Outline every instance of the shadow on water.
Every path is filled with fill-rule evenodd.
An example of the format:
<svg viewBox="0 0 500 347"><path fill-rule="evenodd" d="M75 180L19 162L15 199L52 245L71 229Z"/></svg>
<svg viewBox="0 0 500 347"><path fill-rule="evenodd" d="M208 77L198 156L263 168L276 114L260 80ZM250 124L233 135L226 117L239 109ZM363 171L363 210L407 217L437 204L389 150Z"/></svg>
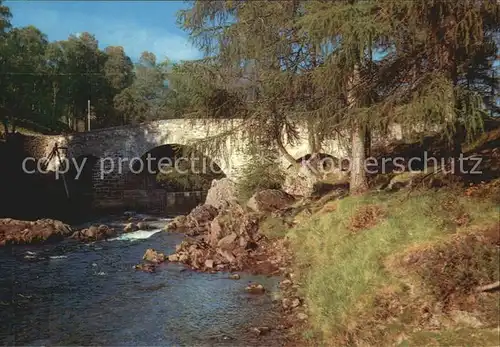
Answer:
<svg viewBox="0 0 500 347"><path fill-rule="evenodd" d="M156 273L151 274L133 270L133 266L140 261L146 249L151 247L169 253L173 252L176 244L182 239L180 235L159 232L146 239L105 241L88 244L81 244L66 242L55 245L39 246L26 246L0 249L0 261L2 265L0 272L0 342L5 345L151 345L247 346L252 344L277 345L271 341L254 341L248 331L248 327L265 325L272 326L276 321L276 315L273 311L271 294L254 296L243 291L249 281L259 281L271 292L277 290L277 278L244 276L238 281L230 280L227 273L210 274L198 273L187 270L180 264L162 264Z"/></svg>

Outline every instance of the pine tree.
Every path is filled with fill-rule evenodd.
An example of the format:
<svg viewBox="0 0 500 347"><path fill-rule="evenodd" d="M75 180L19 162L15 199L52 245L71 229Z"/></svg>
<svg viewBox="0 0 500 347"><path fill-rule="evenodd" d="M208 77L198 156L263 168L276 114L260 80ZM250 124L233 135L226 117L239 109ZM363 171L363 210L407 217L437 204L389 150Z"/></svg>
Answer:
<svg viewBox="0 0 500 347"><path fill-rule="evenodd" d="M326 63L316 81L321 86L341 84L347 94L347 111L343 118L352 128L352 156L351 189L355 193L366 190L366 176L361 164L366 152L363 139L368 130L382 130L393 122L414 125L438 125L445 129L445 134L457 144L463 141L461 133L473 134L481 125L486 97L484 85L492 85L496 81L482 77L479 71L484 71L485 61L491 61L498 48L493 44L493 36L499 31L499 3L492 1L479 2L475 1L430 0L400 1L386 0L380 1L338 1L331 2L321 1L309 2L306 7L306 14L302 20L303 30L318 42L330 48ZM323 103L328 104L328 98L338 96L338 90L333 90ZM380 57L376 60L372 59L374 51Z"/></svg>
<svg viewBox="0 0 500 347"><path fill-rule="evenodd" d="M296 160L286 150L287 145L294 144L299 138L299 128L307 127L310 150L313 156L319 152L325 137L333 133L334 125L327 114L318 109L322 91L314 88L312 71L323 63L319 45L311 44L308 36L300 33L297 22L303 15L303 4L299 1L261 2L198 1L189 10L182 12L179 18L182 25L190 34L192 39L206 53L207 58L196 65L198 72L190 79L199 81L203 79L204 92L196 91L198 104L191 103L191 109L203 110L197 114L211 117L224 114L226 118L244 119L244 125L239 124L238 130L243 132L253 143L265 145L272 143L275 150L280 152L291 164L296 165Z"/></svg>
<svg viewBox="0 0 500 347"><path fill-rule="evenodd" d="M292 144L298 135L298 128L305 124L309 130L309 140L312 156L319 152L323 141L334 136L337 129L349 129L351 137L351 192L360 193L368 188L364 163L372 132L383 132L392 122L407 124L411 127L432 125L442 127L446 135L457 143L461 143L460 128L469 135L480 129L486 103L492 104L491 88L497 81L486 77L491 70L491 62L497 49L493 39L499 28L499 4L494 1L417 0L413 1L375 0L337 0L333 1L236 2L232 1L195 1L190 9L181 13L179 17L182 26L206 53L207 59L199 64L196 80L204 80L205 93L196 93L200 98L191 107L209 116L232 96L235 107L230 116L244 119L247 136L254 143L270 143L292 162L296 160L286 152L285 145ZM252 73L245 76L245 83L240 83L244 66L252 65ZM219 96L214 104L209 102L214 94Z"/></svg>

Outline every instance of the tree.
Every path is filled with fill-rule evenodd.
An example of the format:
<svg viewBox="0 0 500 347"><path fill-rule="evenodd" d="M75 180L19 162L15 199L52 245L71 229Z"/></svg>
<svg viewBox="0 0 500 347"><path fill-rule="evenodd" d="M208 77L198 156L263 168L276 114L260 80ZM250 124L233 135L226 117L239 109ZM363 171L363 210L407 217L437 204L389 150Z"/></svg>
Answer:
<svg viewBox="0 0 500 347"><path fill-rule="evenodd" d="M104 75L107 82L102 94L105 95L105 109L102 111L106 113L101 119L99 125L110 125L123 124L123 116L118 108L116 108L115 99L118 95L131 86L134 80L133 64L130 58L125 53L123 47L119 46L115 47L111 46L105 49L106 59L103 68Z"/></svg>
<svg viewBox="0 0 500 347"><path fill-rule="evenodd" d="M453 136L458 144L464 139L455 131L463 126L470 134L480 125L484 110L485 92L478 88L481 84L493 82L479 76L481 60L484 64L486 52L493 53L492 35L499 29L498 15L499 9L498 2L457 1L383 1L339 1L331 2L315 1L307 4L302 24L303 30L319 43L331 47L317 81L319 87L341 84L348 92L348 111L342 118L352 125L352 154L351 191L366 191L366 174L361 163L365 152L363 137L366 133L363 129L382 129L393 121L413 125L437 125L443 127L450 140ZM375 62L372 53L376 52L381 56ZM324 100L325 104L331 96L337 95L334 91Z"/></svg>
<svg viewBox="0 0 500 347"><path fill-rule="evenodd" d="M180 13L179 20L194 41L207 55L206 59L191 67L196 69L190 78L205 87L203 91L195 88L190 89L197 96L188 108L197 109L198 116L234 118L243 119L245 124L239 127L252 142L273 148L282 155L293 165L297 165L296 159L287 152L286 145L295 143L298 138L300 126L308 129L310 149L313 157L320 152L323 141L334 133L335 122L325 121L331 117L326 117L318 102L323 91L314 87L311 74L323 61L318 45L311 44L307 35L301 34L297 25L298 21L303 15L303 9L299 1L263 2L196 1L190 9Z"/></svg>
<svg viewBox="0 0 500 347"><path fill-rule="evenodd" d="M66 94L66 98L69 102L66 108L67 120L68 124L75 129L77 121L84 121L87 116L88 100L99 107L100 101L104 99L103 92L105 89L106 80L102 70L106 57L103 52L98 49L98 43L95 37L88 33L83 33L79 36L71 35L68 40L61 42L63 52L65 59ZM96 114L102 115L101 111Z"/></svg>
<svg viewBox="0 0 500 347"><path fill-rule="evenodd" d="M493 87L498 83L498 79L491 78L492 64L497 57L498 47L494 41L500 27L500 3L493 1L463 1L457 2L447 1L415 1L411 3L393 5L387 1L386 21L392 23L392 27L396 54L388 59L387 67L411 77L406 79L412 83L411 89L403 86L398 94L409 104L403 109L411 114L413 121L428 121L430 113L432 122L444 126L445 132L449 139L454 139L455 152L460 152L460 144L466 135L470 138L481 125L485 112L485 107L493 107L488 97ZM405 67L399 64L403 59L407 62Z"/></svg>
<svg viewBox="0 0 500 347"><path fill-rule="evenodd" d="M132 84L134 75L133 74L133 64L130 58L126 55L123 47L119 46L109 46L104 51L107 56L106 62L104 64L104 72L114 93L116 93L128 87Z"/></svg>
<svg viewBox="0 0 500 347"><path fill-rule="evenodd" d="M6 79L8 75L10 69L9 65L10 61L8 58L9 44L7 37L7 33L11 26L11 21L12 15L9 8L1 3L4 1L0 1L0 72L2 76L2 79L0 79L0 93L6 91L8 83L6 83ZM5 95L0 95L0 118L5 128L5 132L8 133L8 118L6 106L7 101Z"/></svg>
<svg viewBox="0 0 500 347"><path fill-rule="evenodd" d="M12 15L10 9L6 6L2 5L3 1L0 1L0 33L3 34L8 31L11 27L11 21Z"/></svg>
<svg viewBox="0 0 500 347"><path fill-rule="evenodd" d="M124 122L131 122L133 123L154 120L167 117L166 100L168 91L165 84L166 74L166 69L169 65L168 61L157 63L155 54L149 52L143 52L140 58L139 63L135 65L135 78L132 84L115 97L114 102L115 107L123 116Z"/></svg>
<svg viewBox="0 0 500 347"><path fill-rule="evenodd" d="M323 96L322 102L326 104L337 102L342 107L329 110L337 117L337 122L351 129L351 192L363 192L368 188L364 168L365 152L366 121L357 110L370 100L363 100L359 88L363 72L371 63L368 53L380 30L370 18L373 10L373 3L337 2L329 3L315 2L306 4L304 9L305 13L300 22L301 31L308 36L315 46L322 47L324 51L323 64L313 72L313 82L317 87L327 91Z"/></svg>
<svg viewBox="0 0 500 347"><path fill-rule="evenodd" d="M11 14L8 7L2 5L0 0L0 72L3 76L0 80L0 118L6 132L12 132L20 122L33 127L43 126L52 129L79 130L81 124L86 122L88 111L88 101L91 101L92 128L110 126L139 121L170 117L168 106L168 96L170 92L165 85L165 75L169 66L168 62L157 63L154 54L145 52L138 64L134 65L122 47L111 46L101 50L95 36L87 32L77 35L72 35L68 39L49 43L45 35L33 26L22 28L11 28Z"/></svg>
<svg viewBox="0 0 500 347"><path fill-rule="evenodd" d="M239 95L226 89L221 79L217 81L217 77L220 67L208 61L188 61L174 64L171 69L166 75L168 86L165 105L169 113L174 117L201 118L233 118L238 112Z"/></svg>
<svg viewBox="0 0 500 347"><path fill-rule="evenodd" d="M15 131L18 120L40 123L50 123L49 119L50 115L43 111L46 104L46 99L42 96L46 95L47 84L43 75L43 71L45 63L44 58L48 42L45 36L36 28L31 26L23 28L15 28L8 32L4 38L2 50L5 55L5 63L4 67L5 75L2 81L2 96L3 122L6 133ZM11 126L10 132L9 125Z"/></svg>
<svg viewBox="0 0 500 347"><path fill-rule="evenodd" d="M348 77L359 76L370 63L362 56L372 42L371 34L378 34L375 26L350 32L346 29L362 24L371 15L369 6L359 6L356 21L349 23L352 17L347 13L347 3L318 2L311 6L305 2L291 1L262 3L258 2L203 2L199 1L189 10L182 13L181 18L184 26L198 45L216 59L222 67L222 82L230 85L229 89L233 89L243 63L251 63L253 72L243 85L236 83L243 91L240 95L244 100L243 106L234 113L251 125L245 128L252 130L246 134L253 142L270 143L295 166L296 160L285 150L286 144L292 144L297 140L299 127L307 127L312 160L318 155L325 140L337 136L337 130L342 126L353 126L354 169L352 173L352 190L362 190L367 188L363 167L365 127L360 117L355 117L357 109L364 102L357 91L359 80ZM314 21L323 10L329 14L323 18L333 19L327 31L307 26ZM367 100L373 93L363 94ZM249 90L253 98L247 98Z"/></svg>
<svg viewBox="0 0 500 347"><path fill-rule="evenodd" d="M88 109L88 103L90 99L92 107L91 112L94 117L93 127L111 126L123 123L113 104L114 97L132 84L134 78L131 59L126 55L122 47L108 47L102 52L98 47L98 42L94 36L88 33L84 33L78 36L70 36L68 40L51 43L48 50L49 60L49 75L52 81L53 103L53 112L65 120L70 127L75 129L77 122L86 120Z"/></svg>
<svg viewBox="0 0 500 347"><path fill-rule="evenodd" d="M436 125L444 127L446 135L461 141L456 132L459 124L471 132L479 127L485 104L489 100L484 92L494 81L485 78L486 61L491 61L491 53L498 51L491 38L498 32L498 3L493 1L445 1L337 0L332 1L235 2L231 1L195 1L190 9L180 13L179 21L197 45L204 50L207 57L198 67L192 81L203 81L206 91L189 88L198 98L185 107L198 110L197 114L212 116L227 103L234 104L233 117L244 119L248 137L255 143L270 143L292 162L296 159L286 153L284 142L292 143L296 138L298 126L304 124L308 127L312 157L318 152L324 139L334 136L337 129L349 129L351 140L351 193L361 193L368 188L364 163L372 130L382 132L393 122L415 125ZM252 74L243 76L244 66L252 65Z"/></svg>

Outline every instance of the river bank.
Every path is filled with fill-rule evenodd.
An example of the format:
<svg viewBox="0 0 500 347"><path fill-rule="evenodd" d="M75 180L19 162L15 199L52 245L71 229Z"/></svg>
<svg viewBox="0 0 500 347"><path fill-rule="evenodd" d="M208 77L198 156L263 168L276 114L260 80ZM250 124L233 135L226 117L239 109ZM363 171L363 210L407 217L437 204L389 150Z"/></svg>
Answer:
<svg viewBox="0 0 500 347"><path fill-rule="evenodd" d="M310 205L310 213L292 217L293 227L285 227L290 221L275 219L267 222L267 234L288 239L294 255L293 270L299 286L298 291L307 306L308 321L295 334L304 341L302 345L349 346L371 346L380 345L403 346L491 346L500 344L499 335L500 293L498 289L500 253L500 180L468 186L448 186L437 190L425 188L395 192L371 192L363 196L327 201Z"/></svg>

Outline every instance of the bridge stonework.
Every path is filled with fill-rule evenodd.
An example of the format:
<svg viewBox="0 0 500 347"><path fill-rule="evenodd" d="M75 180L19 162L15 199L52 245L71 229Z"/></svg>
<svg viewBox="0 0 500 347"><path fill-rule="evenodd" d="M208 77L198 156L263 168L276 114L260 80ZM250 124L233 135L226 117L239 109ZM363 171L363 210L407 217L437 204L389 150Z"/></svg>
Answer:
<svg viewBox="0 0 500 347"><path fill-rule="evenodd" d="M84 156L98 159L92 170L92 183L94 199L94 207L98 208L117 207L123 206L126 199L127 179L130 175L129 161L133 158L140 158L153 149L163 145L175 145L190 146L193 141L205 139L209 136L214 136L228 129L236 121L218 120L205 120L171 119L151 122L130 126L115 127L65 135L50 135L30 136L25 145L26 152L36 159L47 158L56 144L60 147L61 159L74 159ZM209 158L218 165L227 177L237 181L242 168L248 163L249 159L244 150L250 145L239 133L235 132L226 143L225 154ZM296 160L308 154L309 149L306 131L300 131L301 140L293 146L287 146L287 150ZM347 157L347 150L339 140L330 140L324 146L324 153L338 157ZM61 165L57 157L49 161L47 169L51 171L57 171ZM401 138L400 130L396 129L392 137ZM114 165L114 170L110 170L110 165Z"/></svg>

